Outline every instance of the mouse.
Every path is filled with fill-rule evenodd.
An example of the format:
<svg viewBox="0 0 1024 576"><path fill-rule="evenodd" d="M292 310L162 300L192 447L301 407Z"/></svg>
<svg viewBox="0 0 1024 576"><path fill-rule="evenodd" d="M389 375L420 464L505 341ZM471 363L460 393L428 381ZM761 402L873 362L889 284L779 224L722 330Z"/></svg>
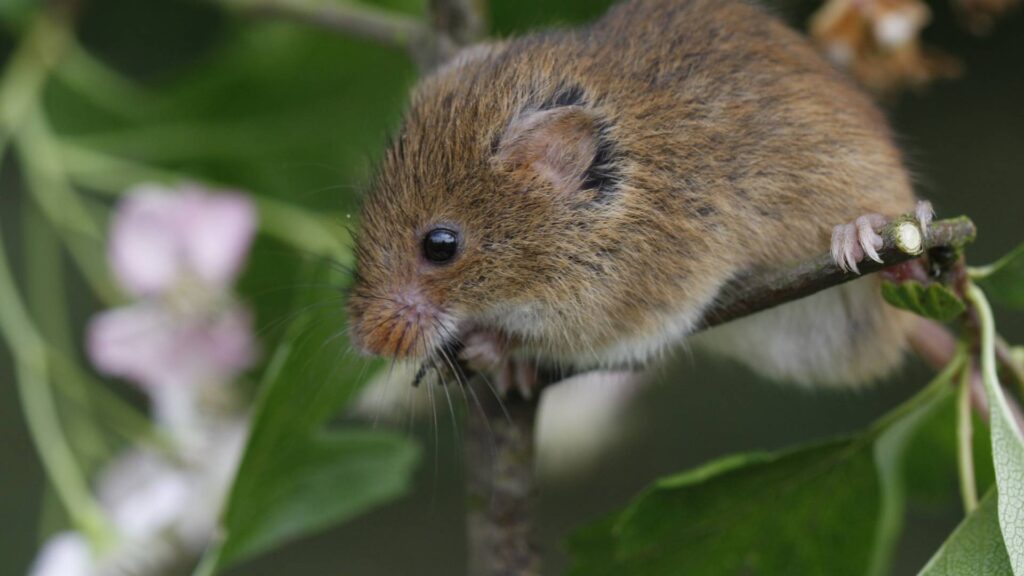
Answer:
<svg viewBox="0 0 1024 576"><path fill-rule="evenodd" d="M916 318L884 303L877 278L869 276L698 334L704 314L734 279L751 272L788 265L830 248L837 264L854 276L864 258L878 259L880 226L901 214L913 214L927 227L932 207L915 196L910 175L884 113L855 83L826 61L806 38L760 6L740 0L630 0L612 7L602 18L584 27L553 29L468 47L415 86L399 129L394 133L363 201L348 308L351 345L369 355L433 364L451 363L450 351L459 350L493 369L505 357L565 371L647 366L688 345L734 358L768 378L808 386L851 386L879 380L899 365Z"/></svg>

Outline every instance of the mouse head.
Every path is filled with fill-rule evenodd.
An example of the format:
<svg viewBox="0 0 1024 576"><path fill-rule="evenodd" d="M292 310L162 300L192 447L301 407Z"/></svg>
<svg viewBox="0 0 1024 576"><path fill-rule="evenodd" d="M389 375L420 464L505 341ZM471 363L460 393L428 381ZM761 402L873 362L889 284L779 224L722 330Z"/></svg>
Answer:
<svg viewBox="0 0 1024 576"><path fill-rule="evenodd" d="M496 55L488 52L480 61L456 63L418 87L402 128L390 147L364 205L357 249L357 276L348 302L353 343L365 352L390 357L422 358L455 341L467 325L499 331L547 347L549 335L573 331L573 317L596 316L602 297L601 280L615 264L611 212L616 211L619 176L607 122L578 86L528 81L487 62Z"/></svg>

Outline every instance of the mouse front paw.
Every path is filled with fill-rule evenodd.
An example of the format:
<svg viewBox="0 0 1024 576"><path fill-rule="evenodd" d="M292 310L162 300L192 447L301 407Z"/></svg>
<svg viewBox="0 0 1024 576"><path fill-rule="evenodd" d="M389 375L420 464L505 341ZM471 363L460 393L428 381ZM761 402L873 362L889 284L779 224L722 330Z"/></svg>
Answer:
<svg viewBox="0 0 1024 576"><path fill-rule="evenodd" d="M875 213L863 215L850 223L838 225L833 230L831 244L831 255L837 266L844 271L859 274L858 264L867 257L881 264L883 262L877 251L884 246L884 241L879 232L889 221L886 217ZM930 202L919 201L914 213L922 232L926 234L928 227L934 218L934 212Z"/></svg>
<svg viewBox="0 0 1024 576"><path fill-rule="evenodd" d="M528 399L533 396L538 382L538 372L536 366L528 360L515 357L512 353L513 346L505 335L491 330L469 330L462 338L464 345L458 358L474 371L483 374L498 395L504 398L513 390L517 391L522 397Z"/></svg>

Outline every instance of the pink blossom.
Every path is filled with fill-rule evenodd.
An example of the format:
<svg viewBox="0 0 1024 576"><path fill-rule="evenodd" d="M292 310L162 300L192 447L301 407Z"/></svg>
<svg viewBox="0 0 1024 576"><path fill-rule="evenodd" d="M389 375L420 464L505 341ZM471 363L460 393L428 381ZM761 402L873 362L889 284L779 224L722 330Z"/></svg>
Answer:
<svg viewBox="0 0 1024 576"><path fill-rule="evenodd" d="M103 373L137 382L148 388L167 387L225 382L251 365L255 355L251 317L246 309L236 306L207 315L183 314L157 302L142 302L98 314L90 323L87 342L88 352L95 366Z"/></svg>
<svg viewBox="0 0 1024 576"><path fill-rule="evenodd" d="M158 416L182 413L194 399L193 387L228 382L251 365L255 358L251 316L246 308L235 302L230 289L245 260L256 229L256 212L249 198L236 192L212 193L192 185L174 189L145 184L132 190L117 208L111 224L109 260L117 280L128 293L140 299L135 303L99 314L88 327L87 350L96 368L102 373L136 382L151 394ZM158 405L166 399L167 406Z"/></svg>
<svg viewBox="0 0 1024 576"><path fill-rule="evenodd" d="M146 184L132 190L118 208L112 224L109 255L111 265L121 285L132 295L141 296L166 293L187 277L213 288L227 288L234 281L249 250L256 226L256 212L251 202L243 195L236 193L210 194L193 185L176 190Z"/></svg>

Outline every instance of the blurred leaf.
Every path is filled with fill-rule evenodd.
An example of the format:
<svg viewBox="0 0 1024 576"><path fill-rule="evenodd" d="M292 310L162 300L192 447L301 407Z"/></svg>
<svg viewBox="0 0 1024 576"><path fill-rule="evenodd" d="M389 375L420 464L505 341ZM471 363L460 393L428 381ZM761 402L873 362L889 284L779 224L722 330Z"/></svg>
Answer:
<svg viewBox="0 0 1024 576"><path fill-rule="evenodd" d="M661 480L634 500L625 510L576 534L569 544L576 563L571 573L583 576L618 575L818 574L839 575L886 574L890 555L900 531L903 515L902 458L905 445L919 425L950 395L948 370L923 392L898 409L870 431L858 437L772 455L756 454L731 456L686 473Z"/></svg>
<svg viewBox="0 0 1024 576"><path fill-rule="evenodd" d="M233 562L267 550L302 535L342 522L407 492L418 454L416 446L405 437L390 433L352 430L334 433L301 442L293 446L277 446L279 454L260 463L243 466L225 521L228 538L222 557L224 562Z"/></svg>
<svg viewBox="0 0 1024 576"><path fill-rule="evenodd" d="M951 395L935 409L919 427L910 440L904 459L904 473L908 505L925 510L947 509L951 502L959 502L956 443L956 401ZM972 440L975 465L975 476L979 493L983 494L994 484L994 473L991 455L991 445L987 421L974 413L972 429L974 433Z"/></svg>
<svg viewBox="0 0 1024 576"><path fill-rule="evenodd" d="M965 519L920 572L918 576L1009 576L1013 574L999 527L996 489L991 489L971 515Z"/></svg>
<svg viewBox="0 0 1024 576"><path fill-rule="evenodd" d="M1019 576L1024 575L1024 442L1015 417L1005 396L998 378L995 355L995 327L991 309L984 295L977 286L970 285L968 292L978 316L981 334L981 352L982 374L990 409L989 419L991 428L992 449L998 494L999 523L1014 572Z"/></svg>
<svg viewBox="0 0 1024 576"><path fill-rule="evenodd" d="M909 281L897 284L886 280L882 286L882 294L886 301L895 307L910 311L922 316L944 322L948 322L960 316L966 309L964 302L955 294L940 283L932 283L926 287L917 282Z"/></svg>
<svg viewBox="0 0 1024 576"><path fill-rule="evenodd" d="M93 74L64 75L47 93L47 109L66 146L87 150L248 190L312 209L349 210L398 119L416 75L413 66L402 53L297 24L258 20L239 20L239 26L225 27L206 55L172 77L134 89L132 79L113 77L108 64L90 55ZM137 40L140 51L149 52L150 40L128 34L119 50L130 51ZM130 109L132 114L115 114L121 109Z"/></svg>
<svg viewBox="0 0 1024 576"><path fill-rule="evenodd" d="M219 562L221 566L231 564L306 534L349 519L406 492L419 457L418 449L410 439L390 433L353 430L326 431L323 424L351 398L360 379L357 375L358 364L325 352L324 342L331 342L334 328L315 321L315 314L309 314L295 323L269 363L266 382L256 407L249 443L228 500L223 520L226 536Z"/></svg>
<svg viewBox="0 0 1024 576"><path fill-rule="evenodd" d="M34 11L37 4L37 0L0 0L0 23L8 26L14 29L18 29L25 25Z"/></svg>
<svg viewBox="0 0 1024 576"><path fill-rule="evenodd" d="M975 271L976 281L985 291L990 296L1004 305L1019 309L1024 309L1024 243L994 264Z"/></svg>
<svg viewBox="0 0 1024 576"><path fill-rule="evenodd" d="M597 20L616 0L561 0L556 3L546 0L513 0L492 2L491 9L492 21L495 35L499 37L529 32L539 27L558 25L580 24Z"/></svg>

